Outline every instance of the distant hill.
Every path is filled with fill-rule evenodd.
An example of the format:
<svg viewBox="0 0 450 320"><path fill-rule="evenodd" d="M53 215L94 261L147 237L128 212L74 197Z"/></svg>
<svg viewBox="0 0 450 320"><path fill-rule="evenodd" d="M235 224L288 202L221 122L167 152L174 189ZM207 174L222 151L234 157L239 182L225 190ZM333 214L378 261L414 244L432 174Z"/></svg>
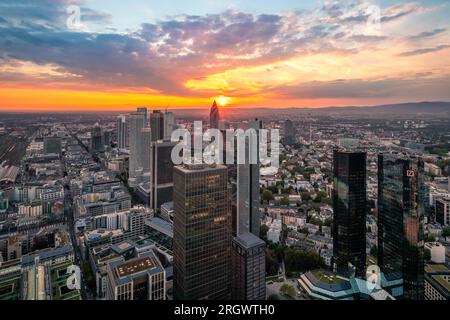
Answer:
<svg viewBox="0 0 450 320"><path fill-rule="evenodd" d="M427 114L435 114L446 113L450 115L450 102L420 102L416 103L411 103L395 104L374 106L362 107L331 107L316 109L319 111L325 111L342 112L349 111L361 113L391 113L398 114L402 113Z"/></svg>

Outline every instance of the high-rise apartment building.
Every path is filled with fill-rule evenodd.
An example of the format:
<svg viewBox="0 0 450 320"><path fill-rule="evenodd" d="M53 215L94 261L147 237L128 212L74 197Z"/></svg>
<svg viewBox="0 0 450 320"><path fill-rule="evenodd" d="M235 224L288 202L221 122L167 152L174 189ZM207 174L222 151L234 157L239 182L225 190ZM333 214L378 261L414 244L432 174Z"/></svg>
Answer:
<svg viewBox="0 0 450 320"><path fill-rule="evenodd" d="M382 155L378 156L378 262L385 281L389 282L398 279L403 279L403 295L404 299L419 300L424 299L424 261L423 257L424 247L424 232L423 228L424 218L424 164L422 160L401 155Z"/></svg>
<svg viewBox="0 0 450 320"><path fill-rule="evenodd" d="M334 173L333 196L334 219L333 236L333 250L335 271L343 275L348 276L354 275L360 277L365 276L366 250L366 212L367 208L366 181L366 153L360 152L352 152L340 151L334 150Z"/></svg>
<svg viewBox="0 0 450 320"><path fill-rule="evenodd" d="M173 247L174 255L174 295L176 299L185 300L207 299L212 300L226 299L230 297L230 273L231 221L227 192L227 170L225 166L186 165L174 167L174 243Z"/></svg>

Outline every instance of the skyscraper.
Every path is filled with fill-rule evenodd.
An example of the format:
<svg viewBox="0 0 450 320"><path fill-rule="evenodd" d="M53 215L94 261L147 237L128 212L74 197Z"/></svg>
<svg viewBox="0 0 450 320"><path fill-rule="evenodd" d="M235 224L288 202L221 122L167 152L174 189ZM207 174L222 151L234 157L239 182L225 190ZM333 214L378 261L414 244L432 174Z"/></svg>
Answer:
<svg viewBox="0 0 450 320"><path fill-rule="evenodd" d="M284 124L284 143L287 145L291 145L295 143L295 129L292 121L290 120L286 120Z"/></svg>
<svg viewBox="0 0 450 320"><path fill-rule="evenodd" d="M171 159L172 150L176 143L167 141L152 142L151 159L151 191L152 189L151 201L152 207L155 211L160 208L162 204L173 201L173 169L174 165Z"/></svg>
<svg viewBox="0 0 450 320"><path fill-rule="evenodd" d="M333 250L335 270L342 275L362 277L365 275L366 251L366 212L367 206L366 183L366 153L360 152L352 152L340 151L334 150L334 175L333 198L334 217L333 238Z"/></svg>
<svg viewBox="0 0 450 320"><path fill-rule="evenodd" d="M164 114L164 135L163 139L166 140L170 141L171 139L172 132L175 130L175 120L174 113L172 112L167 112L167 110Z"/></svg>
<svg viewBox="0 0 450 320"><path fill-rule="evenodd" d="M116 122L117 146L120 149L128 149L129 147L129 130L127 120L127 116L125 115L119 115Z"/></svg>
<svg viewBox="0 0 450 320"><path fill-rule="evenodd" d="M91 133L91 150L94 152L98 152L103 150L103 146L104 146L103 142L102 129L98 123L96 123Z"/></svg>
<svg viewBox="0 0 450 320"><path fill-rule="evenodd" d="M230 298L230 269L231 219L229 209L227 193L227 170L225 166L186 165L174 167L174 297L179 300L191 300L202 299L217 300Z"/></svg>
<svg viewBox="0 0 450 320"><path fill-rule="evenodd" d="M129 170L130 186L134 187L136 185L137 173L139 170L143 168L144 157L144 152L146 152L146 148L143 148L143 137L144 137L142 129L145 127L146 122L145 113L143 112L135 112L130 114L128 118L129 122L129 141L130 147Z"/></svg>
<svg viewBox="0 0 450 320"><path fill-rule="evenodd" d="M142 150L141 154L142 160L142 164L143 173L150 173L151 171L151 155L152 135L151 128L146 127L142 129L141 134L142 144L141 146Z"/></svg>
<svg viewBox="0 0 450 320"><path fill-rule="evenodd" d="M164 138L165 120L164 113L163 113L159 110L154 110L150 115L150 125L152 132L152 141L156 141L163 140Z"/></svg>
<svg viewBox="0 0 450 320"><path fill-rule="evenodd" d="M379 155L378 162L378 263L386 281L392 281L399 278L403 278L403 295L404 299L421 300L424 296L424 262L423 258L424 244L424 234L423 230L424 216L424 165L421 159L395 155Z"/></svg>
<svg viewBox="0 0 450 320"><path fill-rule="evenodd" d="M246 232L252 233L259 238L260 219L259 208L260 203L259 184L259 162L255 163L251 163L251 159L250 152L256 151L259 154L259 130L262 129L262 121L257 119L248 121L246 129L254 129L256 134L253 138L250 135L245 137L245 164L237 164L236 173L237 177L236 190L236 207L237 234L242 234ZM257 155L255 159L259 160Z"/></svg>
<svg viewBox="0 0 450 320"><path fill-rule="evenodd" d="M233 239L232 243L231 258L232 264L231 268L232 272L231 293L231 298L234 300L265 300L266 294L266 286L265 279L266 275L265 268L265 242L253 234L247 232Z"/></svg>
<svg viewBox="0 0 450 320"><path fill-rule="evenodd" d="M142 113L144 115L145 121L145 126L147 126L148 116L148 111L147 107L138 107L137 110L138 113Z"/></svg>
<svg viewBox="0 0 450 320"><path fill-rule="evenodd" d="M260 228L260 221L259 206L260 202L259 187L259 163L251 163L251 159L250 152L259 152L259 130L262 129L262 122L257 119L248 121L241 129L254 129L253 135L250 134L245 137L245 163L241 164L237 164L229 166L229 177L231 184L231 200L233 231L234 238L232 242L231 259L232 263L231 268L232 273L231 280L231 298L235 300L265 300L265 243L259 238ZM234 153L236 162L238 153Z"/></svg>
<svg viewBox="0 0 450 320"><path fill-rule="evenodd" d="M220 110L215 100L210 111L210 128L220 129L219 128L219 123L221 119L220 114Z"/></svg>

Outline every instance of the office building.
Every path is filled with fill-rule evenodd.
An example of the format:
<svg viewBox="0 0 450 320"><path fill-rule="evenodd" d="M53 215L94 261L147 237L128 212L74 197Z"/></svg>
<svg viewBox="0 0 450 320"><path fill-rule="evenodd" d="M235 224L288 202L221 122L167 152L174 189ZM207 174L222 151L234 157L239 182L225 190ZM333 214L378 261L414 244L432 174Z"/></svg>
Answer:
<svg viewBox="0 0 450 320"><path fill-rule="evenodd" d="M442 264L427 264L425 268L424 293L424 300L431 300L450 301L450 270L448 266L444 263Z"/></svg>
<svg viewBox="0 0 450 320"><path fill-rule="evenodd" d="M366 248L366 209L367 205L366 184L366 153L360 152L352 152L340 151L334 150L334 172L333 195L334 221L333 234L333 247L335 271L342 275L349 276L354 275L360 277L365 276Z"/></svg>
<svg viewBox="0 0 450 320"><path fill-rule="evenodd" d="M171 159L172 148L177 144L174 142L162 141L152 142L151 159L151 188L152 192L151 199L151 205L155 211L160 208L163 203L172 201L173 197L173 169L174 165Z"/></svg>
<svg viewBox="0 0 450 320"><path fill-rule="evenodd" d="M266 297L265 282L266 271L265 266L265 242L253 234L248 232L234 238L232 242L231 258L232 268L231 298L234 300L265 300Z"/></svg>
<svg viewBox="0 0 450 320"><path fill-rule="evenodd" d="M217 101L214 101L210 111L210 128L219 129L219 123L221 119L220 112L220 110L216 102Z"/></svg>
<svg viewBox="0 0 450 320"><path fill-rule="evenodd" d="M291 145L295 144L296 140L296 136L295 129L293 122L290 120L286 120L284 124L284 143L287 145Z"/></svg>
<svg viewBox="0 0 450 320"><path fill-rule="evenodd" d="M91 133L91 148L92 152L98 152L102 151L104 146L103 141L102 133L102 129L98 123L94 126L94 127Z"/></svg>
<svg viewBox="0 0 450 320"><path fill-rule="evenodd" d="M129 147L129 130L128 126L127 117L126 115L119 115L117 119L116 126L117 143L117 147L120 149L128 149Z"/></svg>
<svg viewBox="0 0 450 320"><path fill-rule="evenodd" d="M230 298L230 276L231 218L229 210L227 191L227 170L225 166L187 165L183 166L176 166L174 170L174 289L175 298L179 300L221 300Z"/></svg>
<svg viewBox="0 0 450 320"><path fill-rule="evenodd" d="M48 136L44 137L44 153L47 154L56 154L60 155L62 151L62 140L60 137L54 136Z"/></svg>
<svg viewBox="0 0 450 320"><path fill-rule="evenodd" d="M111 261L108 265L107 296L107 300L165 300L166 280L165 270L153 251L147 251L136 258L126 261L124 258Z"/></svg>
<svg viewBox="0 0 450 320"><path fill-rule="evenodd" d="M164 114L164 135L163 139L169 141L171 140L171 136L173 132L175 129L175 117L173 112L168 112L167 110Z"/></svg>
<svg viewBox="0 0 450 320"><path fill-rule="evenodd" d="M144 145L144 137L143 130L146 126L146 113L142 111L140 112L135 112L130 114L128 118L129 122L129 141L130 147L129 170L129 176L130 180L129 183L131 187L137 186L138 182L139 175L142 175L143 168L146 156L145 153L150 151L150 145Z"/></svg>
<svg viewBox="0 0 450 320"><path fill-rule="evenodd" d="M164 128L165 130L165 115L162 111L158 110L154 110L150 115L150 124L152 135L152 141L156 141L163 140L165 135Z"/></svg>
<svg viewBox="0 0 450 320"><path fill-rule="evenodd" d="M450 223L450 198L438 198L440 199L436 199L435 206L435 216L436 222L437 222L443 226L448 226Z"/></svg>
<svg viewBox="0 0 450 320"><path fill-rule="evenodd" d="M424 247L424 233L423 229L424 209L424 169L423 160L395 155L385 155L381 154L378 158L378 262L386 282L403 279L403 298L413 300L422 300L424 296L424 261L423 257Z"/></svg>

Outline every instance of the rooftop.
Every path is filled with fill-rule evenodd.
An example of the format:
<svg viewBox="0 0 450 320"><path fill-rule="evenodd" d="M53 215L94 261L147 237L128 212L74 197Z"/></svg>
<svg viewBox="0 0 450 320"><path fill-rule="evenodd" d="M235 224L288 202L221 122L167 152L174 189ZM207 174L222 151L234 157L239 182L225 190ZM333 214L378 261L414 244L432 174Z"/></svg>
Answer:
<svg viewBox="0 0 450 320"><path fill-rule="evenodd" d="M149 269L153 268L157 266L154 262L150 257L145 257L143 258L135 259L117 266L116 269L120 277L124 277Z"/></svg>

